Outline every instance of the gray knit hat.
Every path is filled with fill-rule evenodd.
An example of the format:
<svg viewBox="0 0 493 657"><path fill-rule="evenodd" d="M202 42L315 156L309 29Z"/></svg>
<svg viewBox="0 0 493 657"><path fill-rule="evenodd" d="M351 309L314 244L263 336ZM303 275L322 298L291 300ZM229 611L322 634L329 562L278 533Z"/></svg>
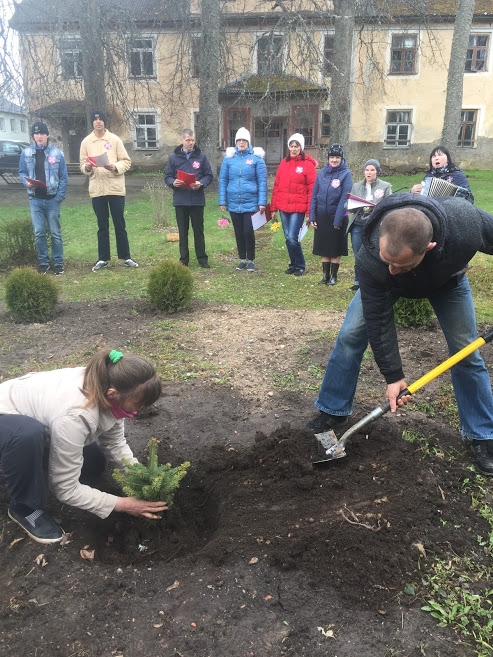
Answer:
<svg viewBox="0 0 493 657"><path fill-rule="evenodd" d="M370 159L364 164L363 171L365 171L366 167L369 166L374 166L378 174L379 172L380 174L381 168L379 161L375 159Z"/></svg>

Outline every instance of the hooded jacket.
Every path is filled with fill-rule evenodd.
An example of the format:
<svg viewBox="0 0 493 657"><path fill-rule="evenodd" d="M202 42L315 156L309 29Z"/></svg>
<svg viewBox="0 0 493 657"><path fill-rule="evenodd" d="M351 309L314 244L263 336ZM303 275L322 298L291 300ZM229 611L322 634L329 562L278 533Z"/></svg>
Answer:
<svg viewBox="0 0 493 657"><path fill-rule="evenodd" d="M312 192L310 208L310 221L317 221L317 215L327 215L333 218L333 222L334 226L341 226L343 222L347 206L347 193L350 193L353 185L351 173L345 160L342 160L340 165L334 168L329 164L323 167L318 174Z"/></svg>
<svg viewBox="0 0 493 657"><path fill-rule="evenodd" d="M432 298L457 285L458 277L464 273L470 260L479 251L493 256L493 216L474 206L464 199L451 197L429 198L407 193L392 195L382 200L369 216L363 231L363 244L356 257L356 270L360 286L364 317L367 325L369 339L378 367L389 385L404 378L397 340L397 336L392 306L399 297L416 298ZM379 258L380 223L387 213L403 207L412 207L425 213L432 223L435 247L426 253L421 263L411 271L396 275L390 275L387 264Z"/></svg>
<svg viewBox="0 0 493 657"><path fill-rule="evenodd" d="M305 154L304 158L300 155L288 159L284 158L279 165L275 178L271 201L271 212L275 212L279 210L289 213L300 213L307 214L309 213L312 190L316 179L316 172L315 167L319 164L316 160Z"/></svg>
<svg viewBox="0 0 493 657"><path fill-rule="evenodd" d="M238 213L257 212L259 207L267 205L267 169L264 161L265 151L261 148L253 148L249 145L246 150L240 151L236 146L227 148L225 156L221 166L219 177L219 205L225 205L230 212Z"/></svg>
<svg viewBox="0 0 493 657"><path fill-rule="evenodd" d="M164 178L166 185L173 190L173 206L205 206L205 196L204 189L211 184L213 178L213 174L211 166L205 154L195 145L188 158L180 144L174 151L169 159L165 169ZM201 182L202 186L196 190L184 187L174 187L173 183L177 176L178 169L179 170L196 176L196 180Z"/></svg>

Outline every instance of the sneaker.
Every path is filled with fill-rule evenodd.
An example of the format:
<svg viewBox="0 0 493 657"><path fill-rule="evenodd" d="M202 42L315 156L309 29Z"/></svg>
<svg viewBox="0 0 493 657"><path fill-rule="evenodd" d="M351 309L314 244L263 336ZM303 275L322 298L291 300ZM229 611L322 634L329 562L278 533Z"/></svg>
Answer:
<svg viewBox="0 0 493 657"><path fill-rule="evenodd" d="M92 271L95 272L100 270L108 266L108 261L98 260L96 264L92 267Z"/></svg>
<svg viewBox="0 0 493 657"><path fill-rule="evenodd" d="M237 270L241 270L246 269L247 265L247 261L245 260L240 260L240 261L236 267Z"/></svg>
<svg viewBox="0 0 493 657"><path fill-rule="evenodd" d="M475 457L476 462L475 465L477 470L482 474L488 476L493 476L493 440L472 440L470 446L471 451Z"/></svg>
<svg viewBox="0 0 493 657"><path fill-rule="evenodd" d="M296 270L292 267L290 266L283 272L288 275L294 274Z"/></svg>
<svg viewBox="0 0 493 657"><path fill-rule="evenodd" d="M314 432L315 433L321 433L333 429L337 429L347 424L348 422L348 416L336 416L320 411L318 415L308 422L305 426L305 428Z"/></svg>
<svg viewBox="0 0 493 657"><path fill-rule="evenodd" d="M250 272L254 272L255 270L255 265L253 261L249 261L247 265L247 271Z"/></svg>
<svg viewBox="0 0 493 657"><path fill-rule="evenodd" d="M39 265L37 270L39 274L45 274L50 270L50 266L49 264L47 265Z"/></svg>
<svg viewBox="0 0 493 657"><path fill-rule="evenodd" d="M46 544L60 542L64 534L63 529L46 513L40 510L35 511L26 517L16 512L9 508L8 512L8 516L22 528L35 541Z"/></svg>
<svg viewBox="0 0 493 657"><path fill-rule="evenodd" d="M124 264L126 267L137 268L139 267L138 263L137 263L130 258L124 261Z"/></svg>
<svg viewBox="0 0 493 657"><path fill-rule="evenodd" d="M63 265L59 265L54 267L54 272L56 276L65 274L64 273L64 267Z"/></svg>
<svg viewBox="0 0 493 657"><path fill-rule="evenodd" d="M294 271L294 276L299 277L304 275L305 271L299 269Z"/></svg>

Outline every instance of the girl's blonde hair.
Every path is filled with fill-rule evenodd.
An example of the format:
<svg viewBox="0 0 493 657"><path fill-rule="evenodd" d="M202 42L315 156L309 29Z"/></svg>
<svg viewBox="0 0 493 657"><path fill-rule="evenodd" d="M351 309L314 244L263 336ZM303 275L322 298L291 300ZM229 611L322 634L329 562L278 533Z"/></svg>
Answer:
<svg viewBox="0 0 493 657"><path fill-rule="evenodd" d="M97 353L91 358L86 367L84 377L82 391L87 398L87 406L95 405L104 411L112 406L106 395L108 389L113 388L120 394L123 399L136 396L139 401L148 406L155 402L160 396L162 391L162 385L153 365L139 355L131 354L123 355L117 362L113 362L109 357L112 350L107 349Z"/></svg>

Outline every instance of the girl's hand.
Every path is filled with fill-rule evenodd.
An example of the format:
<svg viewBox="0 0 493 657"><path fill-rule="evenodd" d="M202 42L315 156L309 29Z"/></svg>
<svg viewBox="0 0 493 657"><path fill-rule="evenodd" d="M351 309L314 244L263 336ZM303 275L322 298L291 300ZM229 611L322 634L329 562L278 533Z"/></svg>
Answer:
<svg viewBox="0 0 493 657"><path fill-rule="evenodd" d="M221 205L220 208L221 211L224 212L226 211L226 207L225 205Z"/></svg>
<svg viewBox="0 0 493 657"><path fill-rule="evenodd" d="M259 205L259 210L260 214L264 214L265 212L265 206L261 205Z"/></svg>

